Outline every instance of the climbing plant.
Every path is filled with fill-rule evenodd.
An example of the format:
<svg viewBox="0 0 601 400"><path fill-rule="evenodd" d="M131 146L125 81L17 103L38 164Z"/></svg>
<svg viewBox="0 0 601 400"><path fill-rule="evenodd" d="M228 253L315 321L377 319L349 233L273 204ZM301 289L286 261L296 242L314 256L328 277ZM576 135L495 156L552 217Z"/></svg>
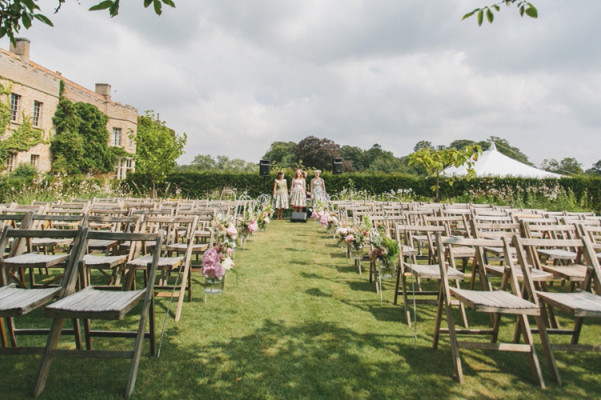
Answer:
<svg viewBox="0 0 601 400"><path fill-rule="evenodd" d="M44 131L33 127L31 117L23 113L22 116L22 122L16 130L12 131L8 137L0 142L0 171L6 167L6 161L10 154L27 151L37 144L45 143L44 135ZM6 101L0 101L0 136L6 135L10 120L10 106L8 100L8 94L10 94L10 88L6 89L0 83L0 95L7 96Z"/></svg>

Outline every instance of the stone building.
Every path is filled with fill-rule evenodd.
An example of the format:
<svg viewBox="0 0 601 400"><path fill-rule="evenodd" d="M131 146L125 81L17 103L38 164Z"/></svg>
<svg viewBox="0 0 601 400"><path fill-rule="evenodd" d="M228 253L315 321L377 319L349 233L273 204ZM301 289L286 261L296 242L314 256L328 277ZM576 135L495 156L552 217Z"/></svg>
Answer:
<svg viewBox="0 0 601 400"><path fill-rule="evenodd" d="M110 146L122 147L127 153L135 154L135 135L137 131L137 120L138 116L136 108L112 101L110 84L97 83L94 91L85 88L63 77L60 72L52 71L29 60L30 40L17 37L15 47L11 44L9 52L0 48L0 82L7 93L5 98L0 101L8 101L10 106L10 120L5 132L0 132L1 141L7 139L23 122L23 115L31 119L32 127L43 131L44 143L37 144L28 150L9 155L6 164L5 172L10 172L21 164L32 165L44 173L50 170L52 160L49 141L56 132L52 120L58 104L61 81L63 82L63 96L73 102L85 102L95 106L108 117L107 128L110 135ZM119 179L124 179L128 171L133 171L135 167L133 157L119 157L115 166L115 176Z"/></svg>

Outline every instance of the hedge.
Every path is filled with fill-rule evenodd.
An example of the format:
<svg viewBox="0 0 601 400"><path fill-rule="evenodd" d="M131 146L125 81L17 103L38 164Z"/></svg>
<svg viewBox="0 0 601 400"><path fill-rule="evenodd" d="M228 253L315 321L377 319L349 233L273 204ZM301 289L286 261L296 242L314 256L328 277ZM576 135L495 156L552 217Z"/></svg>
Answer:
<svg viewBox="0 0 601 400"><path fill-rule="evenodd" d="M538 193L551 199L558 188L572 194L577 201L586 204L587 208L597 210L601 209L601 178L584 176L555 179L500 178L479 178L456 181L452 186L445 182L440 185L440 195L442 200L448 199L470 201L476 201L483 196L500 199L504 196L511 196L515 199L526 201L527 196ZM179 171L170 174L165 182L155 188L159 194L169 196L177 195L188 198L200 198L219 195L224 188L236 189L238 193L255 197L263 193L271 193L275 172L270 177L264 178L255 173L233 173L209 171ZM325 171L322 175L329 194L336 194L351 189L377 195L393 192L397 193L399 189L410 190L411 198L427 200L434 196L431 187L434 183L434 179L398 173L383 174L349 173L334 175ZM124 185L135 194L149 193L152 186L147 177L139 174L130 174ZM291 181L291 173L287 172L287 178Z"/></svg>

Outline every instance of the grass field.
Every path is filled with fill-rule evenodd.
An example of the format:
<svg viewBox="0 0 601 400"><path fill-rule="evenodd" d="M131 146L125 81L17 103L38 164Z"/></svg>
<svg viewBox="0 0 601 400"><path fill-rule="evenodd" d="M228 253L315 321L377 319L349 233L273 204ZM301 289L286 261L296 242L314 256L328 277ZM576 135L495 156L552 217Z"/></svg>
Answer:
<svg viewBox="0 0 601 400"><path fill-rule="evenodd" d="M332 238L317 223L295 224L285 221L273 221L266 230L249 239L245 250L236 252L236 274L227 274L225 293L211 296L203 303L202 276L194 276L194 300L185 304L182 318L177 324L169 317L159 358L151 358L145 346L133 399L433 399L514 399L582 399L601 398L601 355L588 353L556 353L564 386L551 382L541 350L539 354L548 388L542 391L534 381L524 354L463 351L466 384L460 386L454 378L449 345L446 336L436 351L431 346L435 309L431 306L418 306L416 330L405 325L401 306L392 305L393 282L386 282L382 304L366 274L359 275ZM73 359L54 361L45 391L39 399L121 399L130 365L124 360L100 360ZM39 362L39 356L1 356L0 361L0 399L29 399ZM599 323L585 326L582 342L599 344L601 329ZM167 300L157 300L157 324L160 331ZM513 323L506 319L505 338L513 336ZM43 314L39 309L26 322L37 323ZM99 339L94 345L100 347L109 346L108 341ZM63 346L70 346L72 339L63 339Z"/></svg>

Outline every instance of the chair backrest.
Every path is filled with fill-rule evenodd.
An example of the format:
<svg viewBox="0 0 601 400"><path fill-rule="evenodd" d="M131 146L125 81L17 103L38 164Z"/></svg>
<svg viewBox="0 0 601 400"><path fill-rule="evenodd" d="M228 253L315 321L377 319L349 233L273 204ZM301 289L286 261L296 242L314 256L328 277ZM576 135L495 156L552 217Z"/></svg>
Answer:
<svg viewBox="0 0 601 400"><path fill-rule="evenodd" d="M59 295L67 295L73 292L77 278L77 272L79 260L83 257L85 246L82 245L86 240L89 228L80 226L77 230L67 229L56 230L20 229L5 227L0 238L0 251L5 252L12 239L13 246L20 241L24 241L31 240L35 238L67 239L73 240L69 253L64 273L59 282L63 292ZM0 264L2 268L2 284L8 284L8 273L1 259Z"/></svg>
<svg viewBox="0 0 601 400"><path fill-rule="evenodd" d="M510 239L515 233L520 234L520 225L517 223L511 223L483 222L479 222L473 219L470 221L472 234L475 238L486 239L499 239L503 237Z"/></svg>

